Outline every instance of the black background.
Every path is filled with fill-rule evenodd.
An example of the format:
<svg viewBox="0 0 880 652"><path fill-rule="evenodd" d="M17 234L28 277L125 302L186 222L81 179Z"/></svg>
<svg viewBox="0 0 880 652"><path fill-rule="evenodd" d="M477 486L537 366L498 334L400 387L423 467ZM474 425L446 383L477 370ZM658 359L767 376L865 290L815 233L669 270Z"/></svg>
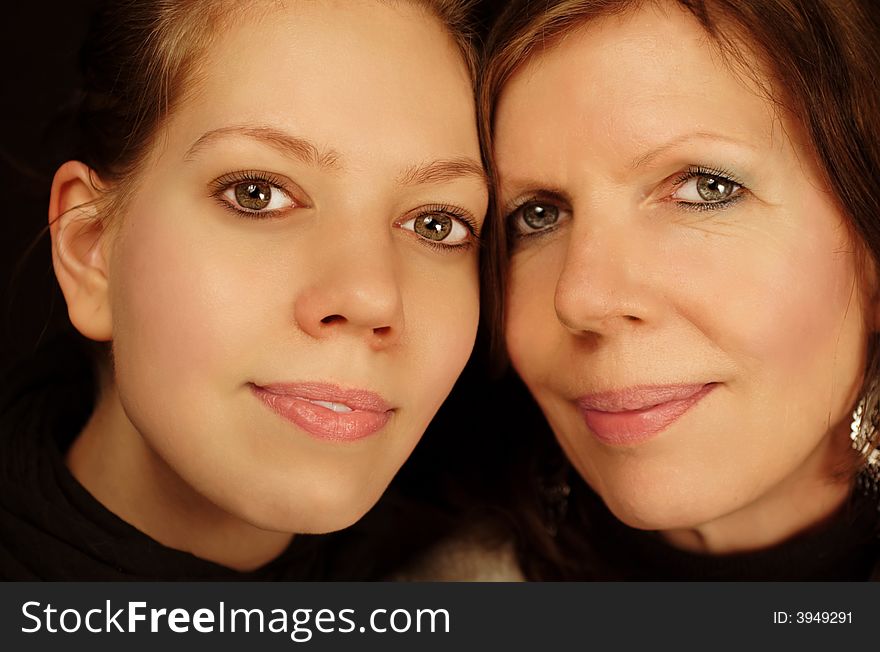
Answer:
<svg viewBox="0 0 880 652"><path fill-rule="evenodd" d="M50 335L66 325L66 311L55 283L51 265L48 234L39 237L46 225L49 190L54 166L60 163L46 131L60 107L70 96L79 83L77 68L77 52L96 0L60 3L32 2L13 2L5 0L0 28L0 46L6 73L0 86L0 217L0 305L3 311L0 326L0 366L33 350L43 333Z"/></svg>

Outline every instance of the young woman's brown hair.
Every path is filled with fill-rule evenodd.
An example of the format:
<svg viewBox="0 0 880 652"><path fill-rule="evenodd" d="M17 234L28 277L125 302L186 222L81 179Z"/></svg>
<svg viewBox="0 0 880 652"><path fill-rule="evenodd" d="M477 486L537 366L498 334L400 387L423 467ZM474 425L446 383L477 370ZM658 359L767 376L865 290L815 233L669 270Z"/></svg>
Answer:
<svg viewBox="0 0 880 652"><path fill-rule="evenodd" d="M873 3L854 0L763 0L749 3L724 0L682 0L665 4L634 0L558 0L544 3L513 2L501 13L489 37L479 92L482 135L490 152L499 100L506 86L530 61L566 41L573 33L597 20L637 11L649 4L676 6L694 17L729 67L756 86L777 107L780 114L802 126L807 154L813 156L853 236L862 261L860 288L867 294L876 295L876 272L880 263L880 197L875 186L880 175L880 98L874 78L880 62L880 12ZM597 577L609 573L593 550L589 537L603 537L603 531L589 531L588 516L596 512L596 499L585 487L576 486L568 503L569 514L554 537L547 534L535 504L523 510L527 542L522 557L527 572L534 577L553 578ZM491 209L491 238L485 259L484 301L488 302L496 356L503 356L505 276L510 242L498 205ZM864 378L859 394L865 397L864 413L876 412L880 361L875 332L868 341ZM877 449L879 434L864 419L861 424L860 469ZM877 470L861 473L860 480L876 488ZM748 61L756 55L770 79L762 78ZM490 155L490 169L497 182L496 164ZM555 98L537 97L534 102L552 102ZM552 445L544 458L559 454ZM846 468L839 471L851 477L854 469Z"/></svg>

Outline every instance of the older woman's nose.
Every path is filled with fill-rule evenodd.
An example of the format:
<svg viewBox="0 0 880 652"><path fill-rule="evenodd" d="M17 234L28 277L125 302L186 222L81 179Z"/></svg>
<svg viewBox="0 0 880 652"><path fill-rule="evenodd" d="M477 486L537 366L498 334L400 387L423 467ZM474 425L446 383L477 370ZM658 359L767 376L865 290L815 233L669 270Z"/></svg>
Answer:
<svg viewBox="0 0 880 652"><path fill-rule="evenodd" d="M304 332L317 339L345 336L362 337L371 347L378 349L393 345L402 334L404 323L404 309L401 291L395 272L393 244L390 238L362 237L337 239L331 247L322 247L314 268L309 272L313 280L301 289L295 301L294 311L297 324Z"/></svg>
<svg viewBox="0 0 880 652"><path fill-rule="evenodd" d="M648 271L639 240L630 230L619 227L602 229L573 229L556 287L554 303L557 316L563 327L576 334L590 333L605 336L642 325L652 320L657 315L659 298L651 289L647 281Z"/></svg>

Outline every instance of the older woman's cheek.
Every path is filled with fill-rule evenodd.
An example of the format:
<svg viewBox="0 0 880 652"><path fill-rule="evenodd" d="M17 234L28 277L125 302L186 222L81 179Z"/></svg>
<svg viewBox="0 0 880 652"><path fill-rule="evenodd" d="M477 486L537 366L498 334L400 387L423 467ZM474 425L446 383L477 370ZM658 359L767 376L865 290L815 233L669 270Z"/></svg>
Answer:
<svg viewBox="0 0 880 652"><path fill-rule="evenodd" d="M836 364L855 373L861 346L851 346L865 335L857 317L861 312L860 297L855 282L855 264L851 245L839 229L830 228L837 222L836 216L820 214L829 207L803 206L797 216L782 211L769 215L739 216L746 225L711 243L711 257L694 251L682 258L695 262L689 273L692 277L691 300L682 303L684 311L692 310L691 321L703 330L724 354L739 361L737 375L744 372L755 373L766 381L791 383L805 377L832 382ZM813 229L803 228L805 219L815 224ZM841 358L838 350L851 353Z"/></svg>
<svg viewBox="0 0 880 652"><path fill-rule="evenodd" d="M564 250L559 246L538 251L524 251L513 256L510 264L507 284L505 338L507 350L514 368L534 393L545 381L553 379L553 373L560 347L565 343L565 334L557 316L554 305L554 297L564 258Z"/></svg>

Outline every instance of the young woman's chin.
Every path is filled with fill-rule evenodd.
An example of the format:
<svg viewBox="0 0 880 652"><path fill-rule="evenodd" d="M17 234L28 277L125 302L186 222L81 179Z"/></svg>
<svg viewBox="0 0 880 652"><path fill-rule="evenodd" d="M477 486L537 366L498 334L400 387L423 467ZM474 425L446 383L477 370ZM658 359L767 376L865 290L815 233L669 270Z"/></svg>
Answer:
<svg viewBox="0 0 880 652"><path fill-rule="evenodd" d="M355 483L336 481L333 486L307 487L290 484L285 486L267 487L264 493L255 495L247 503L231 503L228 508L236 517L262 530L290 534L323 534L347 528L362 518L379 500L381 493L365 492Z"/></svg>

